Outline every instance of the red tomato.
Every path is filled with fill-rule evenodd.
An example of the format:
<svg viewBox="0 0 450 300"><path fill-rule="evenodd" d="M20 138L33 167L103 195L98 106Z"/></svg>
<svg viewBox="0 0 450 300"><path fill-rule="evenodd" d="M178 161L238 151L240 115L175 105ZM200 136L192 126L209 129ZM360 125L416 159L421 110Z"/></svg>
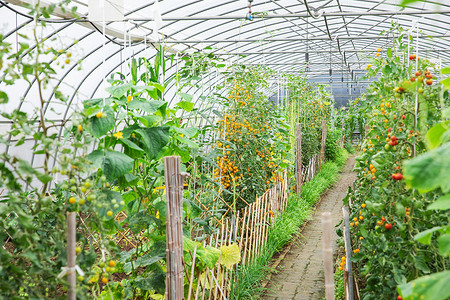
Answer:
<svg viewBox="0 0 450 300"><path fill-rule="evenodd" d="M388 230L392 229L392 224L388 223L387 223L384 225L386 230Z"/></svg>

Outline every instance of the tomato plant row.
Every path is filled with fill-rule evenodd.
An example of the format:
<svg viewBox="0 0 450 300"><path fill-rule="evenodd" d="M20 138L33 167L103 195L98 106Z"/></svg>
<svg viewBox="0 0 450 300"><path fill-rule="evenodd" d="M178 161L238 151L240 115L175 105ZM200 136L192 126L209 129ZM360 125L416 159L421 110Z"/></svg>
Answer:
<svg viewBox="0 0 450 300"><path fill-rule="evenodd" d="M438 164L443 163L442 151L448 147L448 115L449 97L447 80L442 81L443 85L437 84L436 77L441 72L430 61L414 56L403 58L401 53L407 53L407 46L396 41L393 48L388 48L386 53L373 59L368 68L368 77L377 77L367 90L366 94L355 102L370 129L361 145L362 151L358 157L355 169L358 173L358 178L345 200L350 206L353 221L351 224L352 248L357 250L351 260L356 263L359 280L362 284L362 299L396 299L400 292L399 299L447 299L449 293L439 288L443 281L448 283L449 277L439 273L449 268L448 234L449 228L448 202L442 205L449 190L447 184L441 178L447 174ZM421 281L421 288L407 283L432 272L440 275L427 278L429 282ZM433 232L437 232L436 239L432 239ZM409 59L411 63L403 63ZM445 68L441 74L447 73Z"/></svg>

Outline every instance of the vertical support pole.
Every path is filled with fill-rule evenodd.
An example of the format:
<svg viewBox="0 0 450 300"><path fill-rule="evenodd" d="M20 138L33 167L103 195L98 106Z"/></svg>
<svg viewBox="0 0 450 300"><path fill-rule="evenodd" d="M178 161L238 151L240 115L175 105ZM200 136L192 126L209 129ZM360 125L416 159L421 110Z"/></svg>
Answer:
<svg viewBox="0 0 450 300"><path fill-rule="evenodd" d="M345 135L344 126L344 122L343 122L341 130L341 136L342 134L341 143L341 148L345 148Z"/></svg>
<svg viewBox="0 0 450 300"><path fill-rule="evenodd" d="M325 147L327 132L326 120L322 120L322 133L321 148L320 165L322 165L325 161Z"/></svg>
<svg viewBox="0 0 450 300"><path fill-rule="evenodd" d="M367 123L365 126L365 134L364 138L366 138L369 132L370 127Z"/></svg>
<svg viewBox="0 0 450 300"><path fill-rule="evenodd" d="M168 300L184 299L183 275L182 254L183 256L182 223L182 192L185 175L180 172L180 156L169 156L164 158L167 210L166 243L167 245L166 250L167 256L166 260L167 264L166 289L165 295Z"/></svg>
<svg viewBox="0 0 450 300"><path fill-rule="evenodd" d="M343 210L344 222L344 240L346 252L346 266L345 268L347 272L347 275L348 291L346 300L354 300L353 281L352 269L351 258L351 250L350 231L349 212L348 207L343 207L342 210Z"/></svg>
<svg viewBox="0 0 450 300"><path fill-rule="evenodd" d="M297 183L296 190L299 195L301 192L301 187L303 182L302 171L302 154L301 141L302 137L301 128L301 124L297 124L296 129L296 141L297 145L296 150L296 161L297 177L296 179Z"/></svg>
<svg viewBox="0 0 450 300"><path fill-rule="evenodd" d="M334 287L333 264L333 259L331 243L331 212L324 212L322 215L322 242L323 256L324 266L325 286L325 290L326 300L334 300Z"/></svg>
<svg viewBox="0 0 450 300"><path fill-rule="evenodd" d="M68 291L68 300L76 300L76 269L75 271L76 262L76 212L68 212L67 215L67 267L68 269L67 274L67 278L69 286Z"/></svg>

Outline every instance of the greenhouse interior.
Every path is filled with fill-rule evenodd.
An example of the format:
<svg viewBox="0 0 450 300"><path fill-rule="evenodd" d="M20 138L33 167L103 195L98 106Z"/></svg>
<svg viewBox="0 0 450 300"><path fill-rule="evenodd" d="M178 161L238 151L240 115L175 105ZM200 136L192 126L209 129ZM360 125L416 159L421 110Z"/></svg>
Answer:
<svg viewBox="0 0 450 300"><path fill-rule="evenodd" d="M186 299L190 299L443 300L450 299L450 1L444 0L163 0L0 0L0 299Z"/></svg>

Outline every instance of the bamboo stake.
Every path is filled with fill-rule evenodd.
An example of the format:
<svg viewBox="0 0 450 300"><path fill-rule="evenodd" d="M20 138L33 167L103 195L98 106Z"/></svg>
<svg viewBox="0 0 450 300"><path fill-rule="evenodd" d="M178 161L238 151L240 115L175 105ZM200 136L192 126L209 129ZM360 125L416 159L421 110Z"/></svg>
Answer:
<svg viewBox="0 0 450 300"><path fill-rule="evenodd" d="M255 203L252 203L250 209L250 213L251 221L250 225L249 244L249 250L248 257L249 257L248 261L250 261L253 259L254 245L254 234L255 220L254 213Z"/></svg>
<svg viewBox="0 0 450 300"><path fill-rule="evenodd" d="M210 300L212 296L213 286L214 282L212 278L213 277L210 277L209 284L210 289L209 290L209 297L208 299ZM212 245L213 236L211 234L210 238L210 242L209 246L213 246ZM214 266L213 269L212 268L211 273L213 273L214 272L216 268ZM219 256L219 261L220 259L220 254Z"/></svg>
<svg viewBox="0 0 450 300"><path fill-rule="evenodd" d="M219 259L217 265L217 267L215 268L218 278L220 278L219 273L220 275L221 269L221 256L220 254ZM217 294L218 286L217 283L214 289L214 299L217 299ZM216 248L221 247L221 245L219 245L219 239L218 234L220 233L217 233L216 246ZM212 292L212 289L211 290Z"/></svg>
<svg viewBox="0 0 450 300"><path fill-rule="evenodd" d="M257 210L257 203L255 202L251 205L253 205L252 218L253 216L252 236L251 234L252 241L252 245L251 260L253 261L255 257L256 251L256 234L257 230L256 226L257 222L256 214Z"/></svg>
<svg viewBox="0 0 450 300"><path fill-rule="evenodd" d="M346 268L348 273L347 274L347 280L348 296L347 300L354 300L353 283L352 267L351 262L351 248L350 233L349 216L348 207L343 207L342 210L343 210L344 222L344 239L346 251Z"/></svg>
<svg viewBox="0 0 450 300"><path fill-rule="evenodd" d="M191 292L193 292L192 288L193 286L194 273L195 267L195 261L196 257L197 245L195 245L192 261L191 274L189 282L188 296L188 300L192 299L191 298ZM195 298L195 295L194 296Z"/></svg>
<svg viewBox="0 0 450 300"><path fill-rule="evenodd" d="M201 273L199 272L197 277L198 279L196 291L195 298L194 300L198 300L199 293L200 287L201 286L200 277Z"/></svg>
<svg viewBox="0 0 450 300"><path fill-rule="evenodd" d="M296 181L297 179L297 190L296 188L297 193L301 193L301 187L303 182L302 169L302 158L301 151L302 153L301 141L302 137L301 128L301 124L297 124L296 129L296 141L297 145L296 150L296 160L297 176Z"/></svg>
<svg viewBox="0 0 450 300"><path fill-rule="evenodd" d="M245 225L244 230L243 241L244 245L243 256L242 262L244 263L246 262L247 254L248 239L249 221L249 214L248 212L249 210L247 205L244 209L244 221Z"/></svg>
<svg viewBox="0 0 450 300"><path fill-rule="evenodd" d="M269 217L268 209L269 197L265 197L264 208L264 214L263 225L264 223L263 231L264 229L263 236L263 245L265 246L267 242L267 237L268 229L269 227L267 218Z"/></svg>
<svg viewBox="0 0 450 300"><path fill-rule="evenodd" d="M205 275L202 288L202 295L201 299L203 300L205 299L206 283L208 279L209 269L207 266L205 273L204 273ZM181 297L180 299L182 299Z"/></svg>
<svg viewBox="0 0 450 300"><path fill-rule="evenodd" d="M334 289L333 266L333 261L331 243L331 213L327 212L322 214L322 242L323 256L324 266L325 286L326 300L334 300Z"/></svg>
<svg viewBox="0 0 450 300"><path fill-rule="evenodd" d="M166 299L171 300L182 299L184 296L184 289L182 259L183 255L182 230L182 191L185 175L180 172L180 156L169 156L164 158L167 207L167 224L166 228L167 250L167 261L166 290Z"/></svg>
<svg viewBox="0 0 450 300"><path fill-rule="evenodd" d="M256 201L257 205L256 212L256 246L255 257L257 257L259 253L260 247L260 241L261 223L261 198Z"/></svg>
<svg viewBox="0 0 450 300"><path fill-rule="evenodd" d="M76 300L76 269L75 271L76 262L76 212L67 212L67 226L68 230L67 235L67 280L69 285L68 294L68 300Z"/></svg>
<svg viewBox="0 0 450 300"><path fill-rule="evenodd" d="M326 120L322 120L322 138L321 151L320 164L322 165L325 161L325 148L327 133Z"/></svg>

